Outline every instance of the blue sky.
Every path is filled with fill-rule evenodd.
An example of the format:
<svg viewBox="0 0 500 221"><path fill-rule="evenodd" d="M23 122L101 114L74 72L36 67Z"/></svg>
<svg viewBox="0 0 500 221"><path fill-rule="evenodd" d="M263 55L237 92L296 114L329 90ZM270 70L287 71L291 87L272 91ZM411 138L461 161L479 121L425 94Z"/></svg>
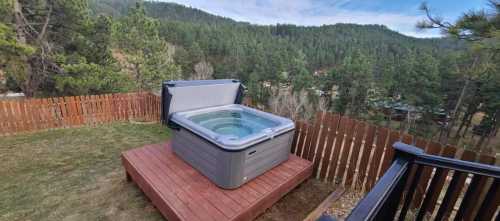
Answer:
<svg viewBox="0 0 500 221"><path fill-rule="evenodd" d="M404 1L388 0L167 0L206 11L210 13L228 17L238 21L244 21L256 24L271 24L282 23L302 25L316 25L342 23L373 24L383 24L390 28L406 35L418 37L440 37L439 31L422 31L416 30L415 26L416 22L423 19L424 15L417 9L424 0L408 0ZM448 21L455 21L462 13L472 9L479 9L484 8L487 4L487 0L429 0L426 1L434 13L442 17Z"/></svg>

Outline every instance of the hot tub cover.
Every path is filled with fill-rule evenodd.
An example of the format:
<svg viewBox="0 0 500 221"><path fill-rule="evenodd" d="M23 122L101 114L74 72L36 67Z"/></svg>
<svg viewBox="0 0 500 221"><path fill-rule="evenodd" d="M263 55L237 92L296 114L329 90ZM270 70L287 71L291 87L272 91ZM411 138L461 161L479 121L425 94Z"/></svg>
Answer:
<svg viewBox="0 0 500 221"><path fill-rule="evenodd" d="M163 124L168 124L172 113L209 107L233 104L240 104L243 97L244 87L238 80L230 79L221 79L219 80L199 80L181 81L164 81L162 87L162 106L161 119Z"/></svg>

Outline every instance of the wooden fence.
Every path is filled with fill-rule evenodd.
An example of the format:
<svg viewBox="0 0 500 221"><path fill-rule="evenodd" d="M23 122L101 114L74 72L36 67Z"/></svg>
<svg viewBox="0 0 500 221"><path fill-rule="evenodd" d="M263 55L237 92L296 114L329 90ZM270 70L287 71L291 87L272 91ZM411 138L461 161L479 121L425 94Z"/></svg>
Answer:
<svg viewBox="0 0 500 221"><path fill-rule="evenodd" d="M33 131L44 130L54 128L64 128L81 126L86 125L93 125L118 121L127 121L133 119L148 121L158 121L160 116L160 98L152 93L146 92L138 92L134 93L104 94L100 95L78 96L33 99L0 101L0 135L7 135Z"/></svg>
<svg viewBox="0 0 500 221"><path fill-rule="evenodd" d="M392 130L349 118L338 114L318 112L312 124L302 121L296 121L296 130L292 146L292 152L296 155L314 162L314 176L322 181L334 182L349 188L354 188L368 192L389 167L394 155L394 150L391 145L398 141L414 145L422 149L429 154L461 159L468 161L474 161L489 164L495 164L495 156L479 154L468 150L459 149L452 146L444 146L438 143L426 140L407 134L401 134L397 131ZM425 191L433 177L434 172L432 168L424 167L415 194L414 205L420 205ZM452 175L441 171L436 179L432 198L426 208L434 208L438 200L439 194L445 185L445 181L450 180ZM464 176L456 185L462 186L468 185ZM464 193L457 191L450 200L457 201L459 195Z"/></svg>
<svg viewBox="0 0 500 221"><path fill-rule="evenodd" d="M369 191L390 166L394 153L392 144L397 141L415 145L430 154L489 164L495 164L495 157L440 144L378 126L332 113L317 112L313 123L298 120L292 146L292 153L298 156L314 162L314 176L320 180L337 183L346 187ZM61 128L91 125L136 119L147 121L159 121L160 115L160 97L148 92L48 98L7 101L0 101L0 135L6 135L55 128ZM417 206L421 202L426 189L435 173L431 168L424 167L417 186L414 200ZM438 201L439 194L452 175L441 171L435 179L433 196L427 207L432 208ZM468 185L466 181L471 179L466 177L453 184L460 186ZM452 201L457 201L459 195L464 193L458 192L452 194Z"/></svg>

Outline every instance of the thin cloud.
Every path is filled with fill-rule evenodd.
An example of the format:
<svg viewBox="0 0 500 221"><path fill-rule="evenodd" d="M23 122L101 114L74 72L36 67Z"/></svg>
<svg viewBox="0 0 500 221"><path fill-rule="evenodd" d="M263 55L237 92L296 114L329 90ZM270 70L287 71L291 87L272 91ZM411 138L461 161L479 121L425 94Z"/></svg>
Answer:
<svg viewBox="0 0 500 221"><path fill-rule="evenodd" d="M367 24L377 24L384 25L391 29L406 35L417 37L440 37L439 33L434 31L429 31L423 32L415 29L415 24L420 20L424 19L423 15L418 14L416 10L413 14L360 10L344 9L343 6L349 4L349 0L326 1L308 0L172 0L174 2L203 10L213 14L231 18L235 20L265 25L281 23L311 26L318 26L328 24L344 23Z"/></svg>

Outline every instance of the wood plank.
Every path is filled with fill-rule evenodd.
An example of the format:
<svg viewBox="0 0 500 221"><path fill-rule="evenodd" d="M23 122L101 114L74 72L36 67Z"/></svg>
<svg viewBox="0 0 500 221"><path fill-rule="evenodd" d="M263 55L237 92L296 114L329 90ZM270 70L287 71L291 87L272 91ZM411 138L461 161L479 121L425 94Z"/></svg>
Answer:
<svg viewBox="0 0 500 221"><path fill-rule="evenodd" d="M365 141L361 155L358 175L357 180L357 184L356 188L361 189L364 185L368 176L368 162L372 153L373 147L374 137L375 139L376 126L369 124L368 124Z"/></svg>
<svg viewBox="0 0 500 221"><path fill-rule="evenodd" d="M227 208L216 208L210 201L210 200L214 201L218 199L213 198L209 199L206 197L206 193L210 187L209 185L205 185L202 183L196 182L197 180L190 179L182 176L179 172L180 167L171 161L167 161L165 157L160 157L161 153L157 151L157 148L150 148L144 148L141 152L137 151L136 155L142 157L142 160L151 160L160 172L161 171L171 171L171 173L162 173L164 180L168 186L164 189L176 193L180 200L186 203L191 208L194 210L198 217L215 220L226 219L231 216L230 212L228 216L224 215L226 211L233 212ZM219 211L219 209L224 209L225 211ZM201 190L198 188L206 188ZM210 213L210 217L206 215ZM198 203L191 203L196 202Z"/></svg>
<svg viewBox="0 0 500 221"><path fill-rule="evenodd" d="M420 180L418 182L416 190L414 190L416 193L413 200L413 208L420 208L424 195L429 184L431 180L433 169L432 167L424 166L423 167L422 172L420 176ZM429 142L428 146L425 150L426 153L432 155L439 155L439 154L442 150L442 148L440 144L435 142ZM415 145L420 148L424 148L426 147L428 142L420 138L416 140L419 142Z"/></svg>
<svg viewBox="0 0 500 221"><path fill-rule="evenodd" d="M343 195L345 191L346 190L341 187L339 187L323 200L313 211L308 214L304 220L305 221L314 221L318 220L321 216L326 211L331 208L334 203L339 200L342 195Z"/></svg>
<svg viewBox="0 0 500 221"><path fill-rule="evenodd" d="M159 186L150 185L150 183L162 184L154 174L149 172L146 167L140 164L141 160L134 156L131 154L122 155L122 162L127 174L129 174L131 178L140 188L160 212L164 216L169 220L199 220L182 201L179 198L179 197L172 192L166 191L160 191Z"/></svg>
<svg viewBox="0 0 500 221"><path fill-rule="evenodd" d="M160 189L159 191L163 193L168 192L173 192L180 201L185 204L188 209L189 213L192 213L196 217L195 220L201 220L211 218L210 216L206 217L207 211L198 203L191 203L194 202L198 202L198 198L193 198L189 193L192 191L186 191L182 188L186 184L181 182L181 181L171 177L171 173L162 173L163 170L165 165L153 159L154 156L148 156L147 151L137 151L133 152L140 161L151 161L147 164L140 168L147 170L150 178L155 179L151 181L154 182L156 187Z"/></svg>
<svg viewBox="0 0 500 221"><path fill-rule="evenodd" d="M324 156L322 160L322 163L320 171L320 179L323 180L326 178L327 172L329 165L331 165L330 158L331 160L331 154L334 147L333 147L337 134L338 127L340 120L340 115L336 114L334 114L331 119L330 125L330 130L327 139L326 143Z"/></svg>
<svg viewBox="0 0 500 221"><path fill-rule="evenodd" d="M15 110L15 102L13 101L7 101L6 104L6 108L7 116L9 120L10 127L12 131L11 135L12 134L14 134L20 131L19 126L17 122L17 114Z"/></svg>
<svg viewBox="0 0 500 221"><path fill-rule="evenodd" d="M91 116L92 121L92 125L96 126L99 122L98 116L97 113L97 103L96 96L94 95L90 95L89 105Z"/></svg>
<svg viewBox="0 0 500 221"><path fill-rule="evenodd" d="M330 169L329 169L327 178L328 182L332 182L334 180L336 171L337 171L337 167L338 161L340 157L342 145L344 140L344 135L348 125L347 125L351 120L348 118L344 116L343 115L340 121L335 143L332 155L332 159L330 162Z"/></svg>
<svg viewBox="0 0 500 221"><path fill-rule="evenodd" d="M82 117L82 123L85 125L91 125L90 117L88 100L88 96L83 95L85 96L80 96L81 113Z"/></svg>
<svg viewBox="0 0 500 221"><path fill-rule="evenodd" d="M81 96L78 96L74 99L76 99L76 106L78 117L78 118L79 125L85 125L84 113L83 102L84 102L83 99L85 97Z"/></svg>
<svg viewBox="0 0 500 221"><path fill-rule="evenodd" d="M297 150L297 144L300 136L301 130L301 124L297 122L293 122L295 123L295 129L293 138L291 148L291 153L295 154Z"/></svg>
<svg viewBox="0 0 500 221"><path fill-rule="evenodd" d="M444 197L441 205L438 211L436 216L436 220L440 220L444 219L449 218L455 204L465 183L467 177L467 173L461 172L456 170L453 175L452 179ZM462 160L471 161L475 160L476 156L474 152L467 150L466 149L463 153L461 158Z"/></svg>
<svg viewBox="0 0 500 221"><path fill-rule="evenodd" d="M477 210L479 205L481 205L484 199L483 191L487 190L486 189L486 185L489 179L488 177L479 175L474 175L461 202L459 209L455 216L455 220L459 219L460 220L473 220L476 215ZM496 160L495 156L487 155L481 155L478 162L485 164L494 165Z"/></svg>
<svg viewBox="0 0 500 221"><path fill-rule="evenodd" d="M374 185L377 179L377 172L382 163L382 161L381 161L384 150L386 144L389 131L389 129L381 127L379 127L378 129L377 127L376 140L376 144L375 146L373 155L370 161L370 165L367 178L367 181L365 185L365 191L369 192Z"/></svg>
<svg viewBox="0 0 500 221"><path fill-rule="evenodd" d="M71 127L73 127L77 125L76 110L74 102L74 97L70 96L66 96L68 97L64 97L64 102L65 100L68 116L68 125Z"/></svg>
<svg viewBox="0 0 500 221"><path fill-rule="evenodd" d="M44 129L52 128L53 123L53 119L51 110L50 103L49 99L45 98L41 100L42 104L43 113L43 117Z"/></svg>
<svg viewBox="0 0 500 221"><path fill-rule="evenodd" d="M270 207L295 187L299 184L306 180L308 177L312 175L313 169L312 164L311 164L303 170L298 174L285 182L280 184L277 188L272 191L268 192L264 198L260 201L254 203L250 208L246 210L241 214L236 217L235 216L235 220L252 220L256 218L259 214L263 213L266 209Z"/></svg>
<svg viewBox="0 0 500 221"><path fill-rule="evenodd" d="M118 94L111 94L110 96L112 111L111 109L111 113L113 121L118 121L121 119L118 116Z"/></svg>
<svg viewBox="0 0 500 221"><path fill-rule="evenodd" d="M299 145L298 146L296 155L300 157L304 156L303 155L302 153L304 152L304 147L306 143L306 139L308 135L309 131L309 125L305 123L300 121L303 133L302 131L299 141Z"/></svg>
<svg viewBox="0 0 500 221"><path fill-rule="evenodd" d="M69 112L67 103L66 101L67 97L61 97L58 99L60 110L61 108L61 114L63 125L63 127L67 127L71 126L71 116L69 116Z"/></svg>
<svg viewBox="0 0 500 221"><path fill-rule="evenodd" d="M314 173L315 177L319 170L320 162L322 162L324 157L324 150L328 134L329 134L330 129L332 126L332 119L333 115L330 113L325 113L324 117L322 121L322 127L321 131L319 135L319 140L317 145L317 149L313 162L314 163L313 170L313 175Z"/></svg>
<svg viewBox="0 0 500 221"><path fill-rule="evenodd" d="M316 154L316 150L318 146L318 142L321 128L323 124L323 118L325 114L325 113L321 111L317 111L319 112L316 112L316 121L314 124L314 131L309 147L309 153L307 157L308 160L312 162L314 162L313 161L315 157L313 156Z"/></svg>
<svg viewBox="0 0 500 221"><path fill-rule="evenodd" d="M428 188L420 210L417 217L417 220L422 220L426 213L428 214L432 214L440 194L443 188L447 178L449 170L441 168L437 168ZM456 152L456 148L448 146L443 149L441 156L453 158Z"/></svg>
<svg viewBox="0 0 500 221"><path fill-rule="evenodd" d="M33 121L33 127L35 130L39 130L43 129L41 121L41 115L42 111L40 103L39 104L40 99L30 99L30 105L29 103L30 109L30 114Z"/></svg>
<svg viewBox="0 0 500 221"><path fill-rule="evenodd" d="M17 107L18 119L21 126L21 131L24 132L29 131L29 125L27 119L25 108L25 100L20 100L15 103L17 103Z"/></svg>
<svg viewBox="0 0 500 221"><path fill-rule="evenodd" d="M475 219L476 220L493 220L495 214L500 204L500 179L495 179L491 186L490 187L482 204L479 210ZM498 220L500 216L498 214L496 220Z"/></svg>
<svg viewBox="0 0 500 221"><path fill-rule="evenodd" d="M108 122L113 122L115 121L114 117L114 113L113 108L114 110L113 100L111 94L106 94L105 96L107 101L108 111L107 109L108 113L107 112L108 116Z"/></svg>
<svg viewBox="0 0 500 221"><path fill-rule="evenodd" d="M5 102L0 100L0 135L4 135L9 133L9 129L10 129L8 126L7 117L5 112L6 108Z"/></svg>
<svg viewBox="0 0 500 221"><path fill-rule="evenodd" d="M314 155L318 138L318 134L321 127L323 115L323 112L317 112L315 116L315 121L313 125L312 126L311 136L308 136L307 141L306 139L306 144L303 158L308 160L311 161L314 159Z"/></svg>
<svg viewBox="0 0 500 221"><path fill-rule="evenodd" d="M33 109L31 102L32 99L24 99L23 101L23 105L22 110L24 114L24 120L27 127L27 131L34 131L36 130L36 126L34 122L33 113L32 109Z"/></svg>
<svg viewBox="0 0 500 221"><path fill-rule="evenodd" d="M206 178L173 154L168 143L159 145L148 145L144 147L127 151L122 156L122 161L129 178L136 183L166 219L171 220L251 220L273 204L289 191L312 174L312 163L307 163L301 158L291 155L289 160L237 189L233 190L226 190L218 188Z"/></svg>
<svg viewBox="0 0 500 221"><path fill-rule="evenodd" d="M222 192L212 183L206 179L202 179L203 175L202 175L179 159L165 151L165 148L150 148L146 150L153 151L151 156L155 157L170 168L164 170L169 171L179 179L183 180L183 184L179 185L179 187L184 188L189 192L200 193L214 206L228 217L231 217L235 215L243 208L238 200L233 198ZM208 192L213 192L213 194L208 194ZM202 200L201 198L197 198L197 200ZM225 204L220 204L221 201Z"/></svg>
<svg viewBox="0 0 500 221"><path fill-rule="evenodd" d="M110 105L110 101L108 97L108 94L103 94L102 97L104 105L104 109L103 107L104 113L104 122L107 123L111 122L111 118L110 109L111 109Z"/></svg>
<svg viewBox="0 0 500 221"><path fill-rule="evenodd" d="M341 154L338 167L338 172L336 176L339 182L342 182L344 179L345 170L347 165L349 154L350 151L352 147L354 130L355 130L355 126L358 122L357 120L349 119L351 120L347 121L346 127L346 131L345 133L346 135L344 139L344 143L342 146Z"/></svg>
<svg viewBox="0 0 500 221"><path fill-rule="evenodd" d="M96 98L96 104L97 109L98 121L99 124L105 123L105 114L104 99L102 95L97 95Z"/></svg>
<svg viewBox="0 0 500 221"><path fill-rule="evenodd" d="M20 112L19 111L19 106L18 108L19 103L15 101L11 101L7 102L10 104L10 114L13 120L12 119L12 124L13 124L15 129L14 132L17 133L23 131L22 121L20 120L21 116Z"/></svg>
<svg viewBox="0 0 500 221"><path fill-rule="evenodd" d="M348 167L345 181L345 185L346 187L350 187L351 186L353 182L357 164L358 164L359 155L362 150L361 151L361 147L366 131L366 124L363 122L359 122L356 124L355 133L355 137L351 152L349 159L349 163Z"/></svg>
<svg viewBox="0 0 500 221"><path fill-rule="evenodd" d="M393 159L395 151L394 152L393 144L400 139L400 133L397 131L391 131L389 135L389 139L386 145L384 150L384 154L381 168L377 176L377 179L381 177L383 175L390 165Z"/></svg>

